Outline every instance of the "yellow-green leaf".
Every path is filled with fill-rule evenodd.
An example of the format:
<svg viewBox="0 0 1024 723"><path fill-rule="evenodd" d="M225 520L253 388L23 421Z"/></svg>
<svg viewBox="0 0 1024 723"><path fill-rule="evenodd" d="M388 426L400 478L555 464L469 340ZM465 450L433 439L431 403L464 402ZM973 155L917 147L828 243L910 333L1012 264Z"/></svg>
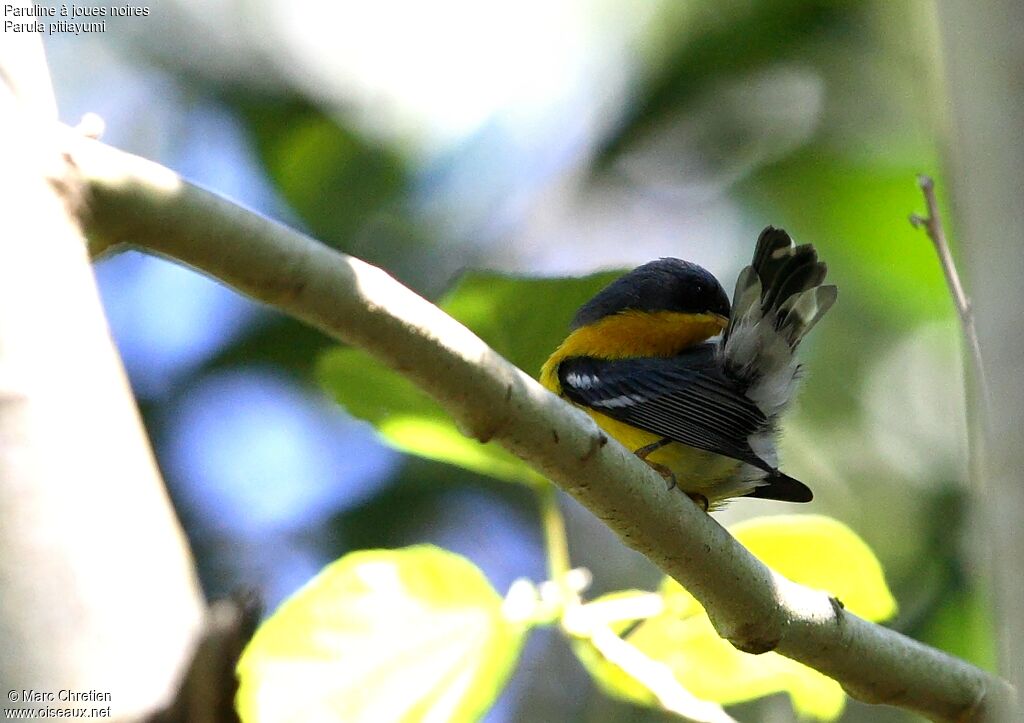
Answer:
<svg viewBox="0 0 1024 723"><path fill-rule="evenodd" d="M449 420L439 420L423 416L395 416L380 422L379 430L383 437L400 450L425 458L456 465L471 471L509 481L528 481L531 477L520 460L503 448L493 444L481 444L476 440L466 437Z"/></svg>
<svg viewBox="0 0 1024 723"><path fill-rule="evenodd" d="M527 626L504 619L501 599L478 568L463 557L426 544L399 550L375 550L352 553L332 564L286 602L259 628L237 665L240 684L237 700L238 713L246 723L302 721L474 721L487 711L502 690L521 649Z"/></svg>
<svg viewBox="0 0 1024 723"><path fill-rule="evenodd" d="M827 720L836 719L843 710L846 696L837 682L810 668L772 652L756 656L741 652L717 635L705 613L682 619L664 615L644 621L626 639L649 656L668 665L681 684L698 698L727 706L784 691L789 693L796 711L802 715Z"/></svg>
<svg viewBox="0 0 1024 723"><path fill-rule="evenodd" d="M774 570L793 581L812 588L825 591L839 599L849 611L868 620L879 621L892 617L896 611L896 603L886 583L880 562L865 542L847 526L833 518L817 515L780 515L755 518L730 527L730 532L759 559Z"/></svg>
<svg viewBox="0 0 1024 723"><path fill-rule="evenodd" d="M842 713L846 697L838 683L808 667L772 652L755 656L738 651L718 636L697 599L668 577L661 586L665 612L641 622L625 639L651 658L667 665L682 685L699 699L729 705L780 692L788 692L799 715L832 721ZM753 519L730 528L737 539L766 564L792 580L838 597L852 612L871 620L883 620L895 614L896 604L884 580L881 566L872 551L852 530L836 520L820 516L776 516ZM613 696L652 705L655 698L637 682L581 642L576 647L579 656L600 686Z"/></svg>

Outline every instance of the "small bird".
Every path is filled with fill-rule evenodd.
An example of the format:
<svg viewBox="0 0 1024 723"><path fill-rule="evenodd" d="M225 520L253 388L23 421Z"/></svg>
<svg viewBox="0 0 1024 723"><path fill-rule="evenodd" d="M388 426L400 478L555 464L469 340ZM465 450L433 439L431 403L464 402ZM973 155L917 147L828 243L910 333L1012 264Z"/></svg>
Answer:
<svg viewBox="0 0 1024 723"><path fill-rule="evenodd" d="M668 257L644 264L612 282L577 311L568 336L544 364L539 379L545 387L583 409L607 432L664 476L670 487L678 486L706 510L719 508L730 498L745 496L794 502L811 501L813 494L805 484L779 471L776 444L780 416L794 394L800 370L795 353L800 341L835 302L837 287L823 284L827 269L812 245L796 245L786 231L769 226L759 234L752 262L738 276L732 304L716 278L697 264Z"/></svg>

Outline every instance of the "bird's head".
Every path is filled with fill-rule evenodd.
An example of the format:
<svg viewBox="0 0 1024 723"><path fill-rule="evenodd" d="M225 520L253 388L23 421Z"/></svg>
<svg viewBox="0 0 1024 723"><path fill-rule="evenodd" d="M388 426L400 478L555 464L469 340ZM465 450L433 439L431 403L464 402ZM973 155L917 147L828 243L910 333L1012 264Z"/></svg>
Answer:
<svg viewBox="0 0 1024 723"><path fill-rule="evenodd" d="M638 267L611 283L580 308L572 321L571 328L576 329L593 324L603 319L626 311L656 313L661 312L673 312L689 314L713 314L728 320L730 313L730 302L721 285L712 274L697 264L674 258L661 258Z"/></svg>

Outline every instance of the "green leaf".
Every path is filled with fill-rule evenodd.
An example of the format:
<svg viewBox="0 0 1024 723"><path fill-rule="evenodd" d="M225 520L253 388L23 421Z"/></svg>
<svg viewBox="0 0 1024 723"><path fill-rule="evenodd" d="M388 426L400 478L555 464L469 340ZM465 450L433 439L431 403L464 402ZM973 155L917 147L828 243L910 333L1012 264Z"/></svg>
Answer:
<svg viewBox="0 0 1024 723"><path fill-rule="evenodd" d="M682 685L700 699L730 705L785 691L789 693L796 711L801 715L832 721L842 713L846 698L839 684L819 672L773 652L755 656L740 652L718 636L706 614L682 619L663 615L644 622L626 639L648 655L668 665Z"/></svg>
<svg viewBox="0 0 1024 723"><path fill-rule="evenodd" d="M318 361L317 374L322 386L353 415L374 425L384 441L403 452L450 464L508 481L526 481L529 476L528 468L518 459L496 444L481 444L462 435L444 410L403 376L384 367L361 350L338 347L325 352Z"/></svg>
<svg viewBox="0 0 1024 723"><path fill-rule="evenodd" d="M816 671L773 652L755 656L740 652L718 636L698 601L672 579L666 577L661 587L665 611L640 623L624 638L643 653L669 667L682 685L698 698L727 706L780 692L788 692L799 715L830 721L840 716L846 697L838 683ZM879 562L868 546L846 526L831 518L809 515L755 518L730 528L735 537L763 562L794 581L835 595L853 612L872 621L887 619L895 613L896 604L885 582ZM630 677L590 649L578 645L577 653L600 686L613 696L645 704L654 704L653 696Z"/></svg>
<svg viewBox="0 0 1024 723"><path fill-rule="evenodd" d="M448 463L482 474L510 481L529 482L530 473L521 461L497 445L483 445L462 435L449 420L435 420L415 416L403 417L393 416L382 421L378 428L382 435L403 451L436 461Z"/></svg>
<svg viewBox="0 0 1024 723"><path fill-rule="evenodd" d="M933 247L923 231L913 228L907 219L912 212L924 212L924 201L916 181L916 173L935 165L933 158L918 158L913 165L872 163L845 158L815 146L762 172L746 184L747 196L754 204L768 210L774 224L784 226L800 243L813 242L829 265L829 278L839 286L842 303L873 313L884 323L909 326L924 320L946 317L951 309L944 278Z"/></svg>
<svg viewBox="0 0 1024 723"><path fill-rule="evenodd" d="M231 95L231 100L247 118L260 156L277 191L317 237L333 246L352 250L367 222L383 212L394 213L396 204L408 193L410 171L406 162L399 153L347 126L315 105L297 96L253 96L241 92ZM329 193L324 189L344 189L344 193Z"/></svg>
<svg viewBox="0 0 1024 723"><path fill-rule="evenodd" d="M992 614L993 608L991 599L981 588L953 588L941 591L940 603L919 632L920 639L950 654L963 659L993 673L998 671L997 635Z"/></svg>
<svg viewBox="0 0 1024 723"><path fill-rule="evenodd" d="M351 553L332 564L288 600L261 626L243 654L237 667L240 685L236 703L241 719L247 723L325 720L364 721L475 721L489 709L502 690L520 653L527 625L508 621L502 613L503 602L478 568L461 556L427 545L395 550L374 550Z"/></svg>
<svg viewBox="0 0 1024 723"><path fill-rule="evenodd" d="M526 465L495 443L483 444L463 436L442 408L398 373L383 367L361 350L339 347L326 352L319 360L317 376L325 389L352 414L373 424L388 443L405 452L440 461L508 481L531 482L534 478ZM619 274L602 273L580 278L522 278L490 272L472 272L465 275L438 305L472 330L507 359L535 377L544 361L563 339L576 309Z"/></svg>

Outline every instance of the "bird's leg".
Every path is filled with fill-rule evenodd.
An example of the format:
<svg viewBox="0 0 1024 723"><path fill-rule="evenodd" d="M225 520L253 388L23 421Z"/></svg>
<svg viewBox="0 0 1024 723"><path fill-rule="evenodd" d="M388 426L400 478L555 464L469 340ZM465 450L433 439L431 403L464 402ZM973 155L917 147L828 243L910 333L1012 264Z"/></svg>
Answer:
<svg viewBox="0 0 1024 723"><path fill-rule="evenodd" d="M634 454L650 466L664 478L668 484L668 489L670 490L677 486L677 481L673 472L667 466L648 460L647 456L653 452L673 442L668 438L663 438L655 442L644 446L635 450Z"/></svg>
<svg viewBox="0 0 1024 723"><path fill-rule="evenodd" d="M664 437L664 438L635 450L634 454L646 462L647 461L646 457L653 452L671 443L671 439Z"/></svg>
<svg viewBox="0 0 1024 723"><path fill-rule="evenodd" d="M677 480L673 472L666 466L652 461L646 458L651 453L673 442L668 438L664 438L635 450L634 454L655 470L665 479L668 484L667 490L677 487ZM690 493L686 493L705 513L709 508L709 500L705 495L697 493Z"/></svg>

